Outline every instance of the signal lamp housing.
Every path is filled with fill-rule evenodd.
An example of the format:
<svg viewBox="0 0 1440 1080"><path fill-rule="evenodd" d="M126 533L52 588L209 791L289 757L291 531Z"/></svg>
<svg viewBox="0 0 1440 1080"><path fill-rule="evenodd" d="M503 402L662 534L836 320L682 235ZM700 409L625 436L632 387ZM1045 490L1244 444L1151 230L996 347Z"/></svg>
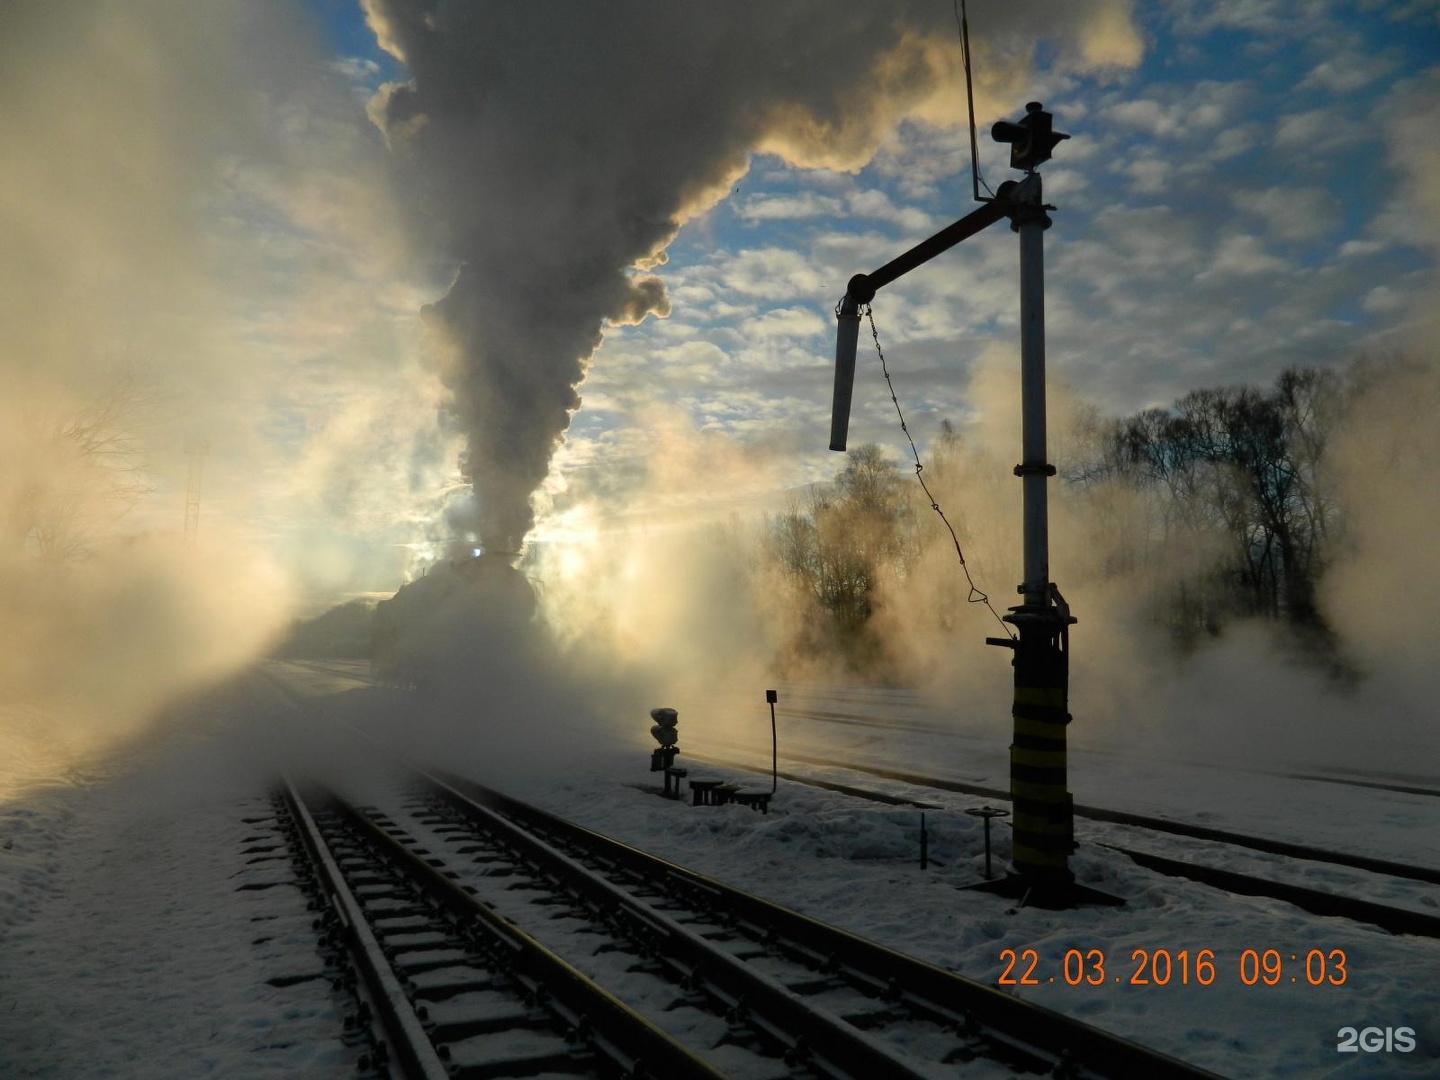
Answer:
<svg viewBox="0 0 1440 1080"><path fill-rule="evenodd" d="M1043 110L1040 102L1029 102L1026 106L1027 115L1019 122L999 121L992 126L992 137L995 141L1010 144L1010 167L1029 172L1050 158L1053 150L1059 142L1071 137L1067 134L1053 131L1053 115Z"/></svg>

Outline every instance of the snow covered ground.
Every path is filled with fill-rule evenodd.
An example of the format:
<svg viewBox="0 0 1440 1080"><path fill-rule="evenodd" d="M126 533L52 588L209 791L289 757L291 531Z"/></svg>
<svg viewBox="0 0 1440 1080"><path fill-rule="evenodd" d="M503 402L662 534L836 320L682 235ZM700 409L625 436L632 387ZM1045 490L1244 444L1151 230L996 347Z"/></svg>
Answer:
<svg viewBox="0 0 1440 1080"><path fill-rule="evenodd" d="M0 805L0 1077L87 1078L354 1077L356 1057L335 1039L343 1019L326 984L312 979L278 988L268 982L318 974L322 966L303 901L295 887L256 888L288 875L264 853L263 829L245 821L268 813L267 766L246 741L234 737L253 717L252 698L236 686L193 703L152 739L84 773L39 774L30 793Z"/></svg>
<svg viewBox="0 0 1440 1080"><path fill-rule="evenodd" d="M832 770L811 770L832 779L926 802L932 865L919 869L920 809L879 804L782 780L768 816L739 807L699 808L654 797L642 717L633 737L566 750L564 733L545 732L487 765L487 753L449 754L447 763L570 818L848 929L994 985L1012 949L1021 975L1034 949L1037 984L1014 992L1230 1077L1440 1077L1440 943L1316 917L1283 903L1242 897L1147 871L1089 841L1109 839L1182 859L1194 843L1082 822L1072 867L1083 882L1127 899L1126 907L1050 912L955 887L984 876L980 823L962 811L986 801ZM320 962L298 892L279 885L286 871L262 850L265 782L276 744L308 744L333 763L329 729L348 718L423 752L431 734L412 696L368 684L361 666L341 664L270 664L267 670L187 704L145 743L85 774L33 775L30 789L0 804L0 1077L352 1076L354 1054L340 1045L338 1001L318 974ZM1439 866L1440 799L1328 784L1096 748L1071 755L1076 802L1187 819L1260 836ZM956 731L943 716L909 695L855 692L834 696L782 688L781 754L790 749L892 765L1004 789L1006 742ZM1440 889L1254 855L1240 868L1440 914ZM768 764L769 722L762 703L752 719L714 730L682 708L681 747ZM1343 1028L1413 1028L1415 1049L1369 1050L1340 1034ZM1278 984L1244 985L1243 951L1274 951L1283 964ZM882 730L798 715L803 711L891 717L939 731ZM1133 984L1135 950L1169 953L1172 970L1168 984ZM1099 985L1067 985L1062 962L1079 949L1090 979L1103 952L1105 976ZM1303 963L1313 949L1325 957L1326 981L1310 986ZM1214 978L1201 986L1197 959L1212 950ZM1008 829L995 827L996 867L1008 852Z"/></svg>

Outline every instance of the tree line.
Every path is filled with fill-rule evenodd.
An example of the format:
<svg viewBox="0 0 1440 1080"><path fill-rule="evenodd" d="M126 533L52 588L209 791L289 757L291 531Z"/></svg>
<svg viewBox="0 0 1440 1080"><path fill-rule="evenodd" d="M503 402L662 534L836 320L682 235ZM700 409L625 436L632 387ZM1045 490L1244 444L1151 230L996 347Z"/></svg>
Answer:
<svg viewBox="0 0 1440 1080"><path fill-rule="evenodd" d="M1083 411L1062 457L1051 451L1060 468L1056 502L1096 524L1108 521L1110 534L1091 572L1103 578L1143 574L1151 584L1143 616L1164 630L1177 649L1187 650L1241 619L1265 619L1280 626L1310 656L1342 672L1336 638L1318 602L1319 582L1346 545L1346 509L1336 497L1331 456L1332 442L1351 405L1367 387L1407 360L1360 361L1343 371L1287 367L1268 388L1231 386L1190 391L1167 408L1152 408L1111 420ZM763 559L809 603L813 617L789 647L801 655L837 650L858 671L884 665L872 620L888 584L903 583L933 549L941 525L904 467L872 444L851 451L834 481L766 520ZM932 444L924 471L932 489L945 491L947 478L978 463L948 421ZM978 523L955 504L945 506L961 542L973 541ZM957 606L953 587L946 587L941 608L953 614ZM997 591L1014 584L990 580Z"/></svg>

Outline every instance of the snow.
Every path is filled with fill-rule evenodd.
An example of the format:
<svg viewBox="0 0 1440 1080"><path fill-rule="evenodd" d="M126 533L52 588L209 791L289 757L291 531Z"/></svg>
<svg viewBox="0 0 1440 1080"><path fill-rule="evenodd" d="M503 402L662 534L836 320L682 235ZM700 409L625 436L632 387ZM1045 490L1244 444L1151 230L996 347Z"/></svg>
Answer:
<svg viewBox="0 0 1440 1080"><path fill-rule="evenodd" d="M536 740L536 759L553 758L563 768L517 768L511 758L486 776L479 760L448 760L511 793L700 871L989 984L997 982L1004 950L1035 950L1041 985L1016 989L1024 997L1230 1077L1440 1077L1440 943L1313 916L1282 902L1242 897L1144 870L1092 841L1129 844L1172 857L1216 858L1206 844L1080 820L1073 869L1083 883L1127 899L1126 907L1048 911L956 887L983 878L981 824L962 812L987 800L784 760L786 751L858 760L1000 788L1007 786L1006 743L957 729L915 696L871 692L826 696L790 686L781 690L781 768L925 802L931 867L918 867L920 808L884 805L781 780L770 813L663 800L648 792L648 710L637 711L634 736L564 756L561 741ZM305 906L284 865L262 850L269 803L265 782L272 745L317 739L343 718L404 735L407 747L424 747L424 723L405 694L371 685L356 664L268 664L270 674L324 707L306 712L268 681L252 676L198 700L159 733L85 776L49 777L0 805L0 1077L352 1076L356 1054L339 1042L342 1003L325 982ZM1077 801L1389 859L1439 866L1440 799L1307 781L1244 768L1088 747L1071 754L1071 786ZM1231 853L1230 867L1440 914L1440 888L1271 856ZM752 723L709 729L700 713L680 707L682 757L705 753L769 766L769 721L762 701ZM1340 1028L1414 1028L1415 1050L1338 1052ZM1242 985L1238 962L1244 949L1278 949L1286 961L1280 985ZM1067 986L1060 966L1067 949L1104 952L1104 984ZM1345 985L1309 986L1302 965L1310 949L1345 951ZM1177 968L1169 985L1131 985L1136 949L1169 951ZM934 731L885 730L804 718L803 710L895 717ZM1215 952L1213 983L1179 985L1179 953ZM769 777L706 763L700 770L768 789ZM997 871L1008 852L1008 828L992 825ZM260 715L282 727L257 729Z"/></svg>
<svg viewBox="0 0 1440 1080"><path fill-rule="evenodd" d="M354 1077L355 1057L336 1038L343 1019L325 981L312 979L277 988L267 981L317 975L323 966L302 897L293 885L254 888L289 878L287 867L247 850L266 846L263 827L244 821L269 814L265 775L256 761L237 762L233 743L197 738L188 745L177 735L136 750L81 786L47 787L38 794L0 807L0 1076L49 1078L144 1077Z"/></svg>

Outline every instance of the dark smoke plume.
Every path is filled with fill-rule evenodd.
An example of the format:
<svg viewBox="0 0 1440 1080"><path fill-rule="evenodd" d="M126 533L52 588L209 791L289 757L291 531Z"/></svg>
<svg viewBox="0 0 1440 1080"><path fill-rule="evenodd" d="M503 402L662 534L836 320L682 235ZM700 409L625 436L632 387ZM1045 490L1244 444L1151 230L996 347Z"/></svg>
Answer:
<svg viewBox="0 0 1440 1080"><path fill-rule="evenodd" d="M965 115L959 48L951 5L930 0L737 0L703 5L632 0L478 3L468 0L363 0L368 21L381 44L409 68L411 82L384 87L370 109L406 174L418 226L460 270L448 295L429 309L456 420L469 440L462 470L474 487L476 518L469 527L488 550L516 550L533 523L532 499L580 401L576 391L605 327L669 312L664 287L644 270L663 261L664 248L683 223L727 195L755 152L774 152L795 165L853 169L863 166L900 119L910 116L950 125ZM1058 41L1061 68L1135 63L1140 49L1125 0L1093 0L1053 6L1031 0L985 13L989 78L981 94L1017 93L1038 37Z"/></svg>

